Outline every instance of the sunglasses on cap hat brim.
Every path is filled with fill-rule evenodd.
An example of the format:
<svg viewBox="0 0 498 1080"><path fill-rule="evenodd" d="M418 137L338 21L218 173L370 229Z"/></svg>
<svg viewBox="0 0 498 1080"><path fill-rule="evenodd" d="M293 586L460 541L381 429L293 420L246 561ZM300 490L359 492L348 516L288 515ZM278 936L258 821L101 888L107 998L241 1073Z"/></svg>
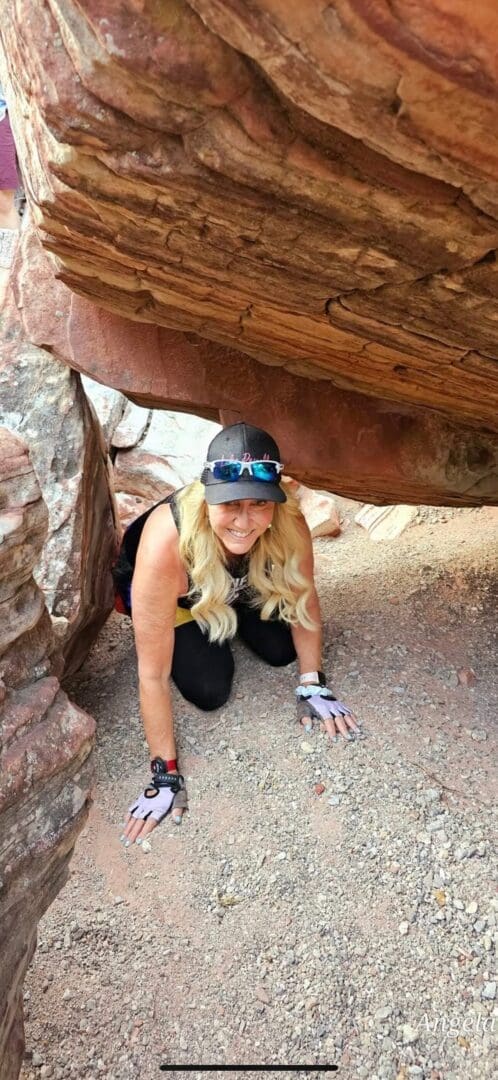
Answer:
<svg viewBox="0 0 498 1080"><path fill-rule="evenodd" d="M246 475L262 482L278 482L284 466L281 462L265 460L256 461L220 460L205 463L204 468L212 474L214 480L221 482L235 482Z"/></svg>

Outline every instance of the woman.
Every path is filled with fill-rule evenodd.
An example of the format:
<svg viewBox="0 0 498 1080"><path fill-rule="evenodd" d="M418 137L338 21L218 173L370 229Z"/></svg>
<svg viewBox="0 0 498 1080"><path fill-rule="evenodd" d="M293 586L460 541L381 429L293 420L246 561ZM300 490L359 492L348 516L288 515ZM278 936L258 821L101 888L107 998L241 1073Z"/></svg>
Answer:
<svg viewBox="0 0 498 1080"><path fill-rule="evenodd" d="M273 666L287 665L298 657L300 680L296 693L300 718L309 732L313 719L321 720L332 739L360 733L351 710L333 697L320 670L322 641L319 603L313 576L313 553L310 533L295 501L282 484L280 454L274 439L262 430L240 422L219 432L210 445L201 479L169 497L130 526L125 535L119 559L114 572L120 603L118 609L132 614L137 650L141 712L151 756L152 782L130 808L122 839L126 845L142 841L171 809L178 825L187 806L185 787L177 765L169 681L170 675L185 698L205 710L222 707L230 695L234 666L229 640L237 633L256 654Z"/></svg>

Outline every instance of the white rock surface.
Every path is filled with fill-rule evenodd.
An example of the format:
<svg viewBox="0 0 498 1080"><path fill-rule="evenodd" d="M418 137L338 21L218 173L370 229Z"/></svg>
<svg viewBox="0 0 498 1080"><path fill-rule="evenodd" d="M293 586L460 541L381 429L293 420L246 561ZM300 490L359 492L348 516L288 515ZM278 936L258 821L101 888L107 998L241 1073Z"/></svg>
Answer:
<svg viewBox="0 0 498 1080"><path fill-rule="evenodd" d="M180 478L184 485L198 478L202 470L208 445L221 428L219 424L185 413L154 410L145 437L139 446L142 451L155 455L165 456Z"/></svg>
<svg viewBox="0 0 498 1080"><path fill-rule="evenodd" d="M152 410L138 406L132 402L128 401L121 419L114 431L112 438L112 446L117 449L130 449L136 446L140 441L149 423Z"/></svg>
<svg viewBox="0 0 498 1080"><path fill-rule="evenodd" d="M365 504L355 516L355 522L367 530L371 540L375 542L387 541L395 539L408 527L417 515L418 510L417 506L405 505L385 506L381 507Z"/></svg>
<svg viewBox="0 0 498 1080"><path fill-rule="evenodd" d="M220 428L217 424L189 414L153 410L145 436L138 445L129 450L121 450L117 453L114 464L114 483L116 492L131 494L150 502L157 500L199 477L203 466L208 445ZM123 417L123 426L127 423Z"/></svg>
<svg viewBox="0 0 498 1080"><path fill-rule="evenodd" d="M127 399L123 394L111 387L107 387L85 375L81 375L81 380L86 395L94 409L104 435L107 449L110 447L114 433L122 418L127 404Z"/></svg>

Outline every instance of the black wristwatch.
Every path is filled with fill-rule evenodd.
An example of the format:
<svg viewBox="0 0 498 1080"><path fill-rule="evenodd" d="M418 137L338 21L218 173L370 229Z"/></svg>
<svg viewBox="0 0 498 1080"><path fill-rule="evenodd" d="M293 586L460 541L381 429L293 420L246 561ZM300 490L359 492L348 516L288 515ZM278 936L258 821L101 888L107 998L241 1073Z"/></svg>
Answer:
<svg viewBox="0 0 498 1080"><path fill-rule="evenodd" d="M166 760L156 757L150 762L154 786L159 787L169 787L175 794L185 786L184 778L181 774L169 771L170 768L177 768L177 764L176 759Z"/></svg>

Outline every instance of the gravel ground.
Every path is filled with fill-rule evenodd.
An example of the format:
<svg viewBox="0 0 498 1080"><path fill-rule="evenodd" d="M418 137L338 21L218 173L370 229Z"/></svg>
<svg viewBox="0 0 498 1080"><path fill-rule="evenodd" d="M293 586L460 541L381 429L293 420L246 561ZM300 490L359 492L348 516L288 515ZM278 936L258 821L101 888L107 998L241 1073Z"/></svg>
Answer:
<svg viewBox="0 0 498 1080"><path fill-rule="evenodd" d="M318 578L326 630L326 666L333 685L362 718L369 737L349 744L329 745L324 734L300 735L294 720L295 669L269 670L236 643L237 679L229 708L202 715L176 695L178 744L192 809L180 829L166 822L153 834L151 854L118 843L123 810L147 780L146 755L138 713L133 641L129 621L112 616L86 665L69 688L73 697L98 718L97 785L90 820L77 846L69 882L40 925L39 946L25 985L27 1050L22 1080L55 1077L152 1080L162 1063L337 1064L342 1078L483 1080L494 1075L492 1059L498 1040L496 954L498 901L493 881L492 808L495 790L497 686L495 673L498 509L430 513L393 544L375 545L348 517L349 503L340 499L346 527L338 541L316 541ZM459 684L457 670L473 668L478 679L473 687Z"/></svg>

